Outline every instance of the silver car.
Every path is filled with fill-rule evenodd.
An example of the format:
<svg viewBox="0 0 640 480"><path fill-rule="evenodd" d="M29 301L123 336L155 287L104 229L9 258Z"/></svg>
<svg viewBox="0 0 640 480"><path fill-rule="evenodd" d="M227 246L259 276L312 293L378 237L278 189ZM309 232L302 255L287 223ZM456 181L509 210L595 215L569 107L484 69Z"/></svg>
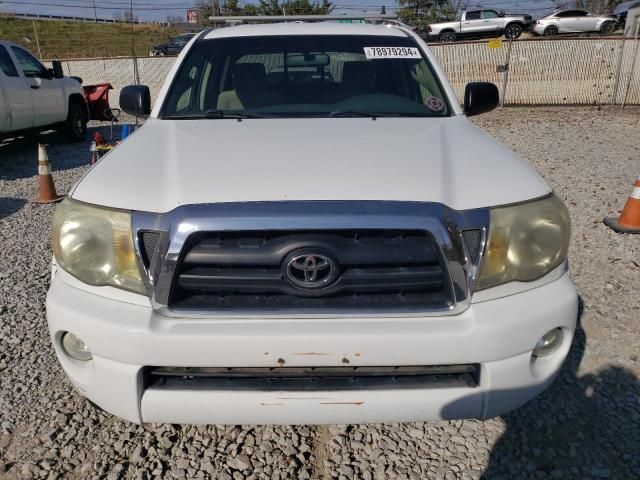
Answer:
<svg viewBox="0 0 640 480"><path fill-rule="evenodd" d="M552 14L534 22L533 33L546 36L567 33L599 32L603 34L610 34L616 29L616 18L612 15L596 15L584 10L558 10Z"/></svg>

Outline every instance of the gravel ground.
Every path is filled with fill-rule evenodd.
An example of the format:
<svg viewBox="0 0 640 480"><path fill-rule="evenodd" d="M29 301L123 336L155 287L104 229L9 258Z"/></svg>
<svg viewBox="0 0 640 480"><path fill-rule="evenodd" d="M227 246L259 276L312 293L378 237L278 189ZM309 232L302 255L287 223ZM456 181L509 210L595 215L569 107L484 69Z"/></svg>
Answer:
<svg viewBox="0 0 640 480"><path fill-rule="evenodd" d="M640 360L640 287L640 237L614 234L600 222L605 215L617 214L629 194L640 167L640 109L566 108L510 108L479 117L478 123L530 161L569 205L573 223L573 241L570 256L572 273L581 296L581 323L570 357L558 380L548 391L515 412L492 420L350 426L295 427L134 425L95 410L73 390L57 363L47 334L44 301L49 282L49 224L54 207L27 203L37 190L35 141L22 140L0 145L0 478L116 479L125 478L311 479L348 479L417 478L450 479L640 478ZM87 169L88 145L66 145L54 134L44 135L58 190L66 193Z"/></svg>

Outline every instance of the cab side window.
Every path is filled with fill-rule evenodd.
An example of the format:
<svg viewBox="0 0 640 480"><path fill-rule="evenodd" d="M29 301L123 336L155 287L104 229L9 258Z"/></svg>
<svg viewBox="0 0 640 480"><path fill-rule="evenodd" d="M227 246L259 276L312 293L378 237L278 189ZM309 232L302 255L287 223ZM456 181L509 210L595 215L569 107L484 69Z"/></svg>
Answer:
<svg viewBox="0 0 640 480"><path fill-rule="evenodd" d="M498 13L492 10L483 10L482 13L482 18L485 19L490 19L497 18L499 17Z"/></svg>
<svg viewBox="0 0 640 480"><path fill-rule="evenodd" d="M481 15L481 11L479 10L475 10L477 11L467 11L465 19L468 20L476 20L480 19Z"/></svg>
<svg viewBox="0 0 640 480"><path fill-rule="evenodd" d="M34 77L47 78L46 70L42 64L34 57L26 51L17 47L12 47L12 49L20 67L26 77Z"/></svg>
<svg viewBox="0 0 640 480"><path fill-rule="evenodd" d="M8 52L4 46L0 46L0 70L6 75L12 77L18 77L19 75L17 70Z"/></svg>

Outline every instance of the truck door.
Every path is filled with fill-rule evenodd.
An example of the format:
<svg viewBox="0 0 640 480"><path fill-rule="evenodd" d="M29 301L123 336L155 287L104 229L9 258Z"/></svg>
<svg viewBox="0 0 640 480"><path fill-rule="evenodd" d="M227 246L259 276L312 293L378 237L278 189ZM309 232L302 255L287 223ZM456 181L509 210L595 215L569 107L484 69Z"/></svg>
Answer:
<svg viewBox="0 0 640 480"><path fill-rule="evenodd" d="M2 131L11 131L29 128L33 126L34 118L34 112L31 94L8 51L3 45L0 45L0 68L2 79L1 84L2 94L4 98L4 108L2 113L5 117L0 124L3 125Z"/></svg>
<svg viewBox="0 0 640 480"><path fill-rule="evenodd" d="M499 31L503 28L504 20L500 16L498 11L492 10L482 10L481 17L481 21L482 29L483 33L491 34L493 31L497 37Z"/></svg>
<svg viewBox="0 0 640 480"><path fill-rule="evenodd" d="M62 87L62 83L60 79L54 79L47 68L28 52L20 47L12 46L11 50L24 77L24 81L30 90L34 109L34 126L42 126L64 121L67 114L65 106L64 91Z"/></svg>
<svg viewBox="0 0 640 480"><path fill-rule="evenodd" d="M471 35L477 33L481 33L482 31L481 11L479 10L466 11L465 14L464 19L461 20L461 33Z"/></svg>

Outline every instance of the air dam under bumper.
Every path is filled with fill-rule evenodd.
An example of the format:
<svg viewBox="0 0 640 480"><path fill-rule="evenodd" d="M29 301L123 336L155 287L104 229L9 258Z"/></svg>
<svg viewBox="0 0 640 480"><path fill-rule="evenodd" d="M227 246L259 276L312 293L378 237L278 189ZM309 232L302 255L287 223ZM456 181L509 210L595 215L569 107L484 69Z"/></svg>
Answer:
<svg viewBox="0 0 640 480"><path fill-rule="evenodd" d="M47 300L47 317L56 352L65 371L78 390L107 411L136 423L151 422L210 424L308 424L363 423L493 417L520 406L546 388L554 379L569 351L577 317L577 297L573 284L566 274L556 281L522 293L474 304L463 313L456 316L244 319L240 318L170 318L155 314L151 308L106 298L79 289L64 281L66 274L59 272L54 278ZM443 365L478 364L480 372L477 386L452 386L402 389L299 391L277 391L206 389L166 389L153 385L148 388L144 377L145 367L263 367ZM64 331L73 332L85 341L93 353L93 360L85 363L73 360L61 351L60 338ZM561 346L555 354L532 361L531 351L540 337L555 327L563 328L565 335Z"/></svg>

